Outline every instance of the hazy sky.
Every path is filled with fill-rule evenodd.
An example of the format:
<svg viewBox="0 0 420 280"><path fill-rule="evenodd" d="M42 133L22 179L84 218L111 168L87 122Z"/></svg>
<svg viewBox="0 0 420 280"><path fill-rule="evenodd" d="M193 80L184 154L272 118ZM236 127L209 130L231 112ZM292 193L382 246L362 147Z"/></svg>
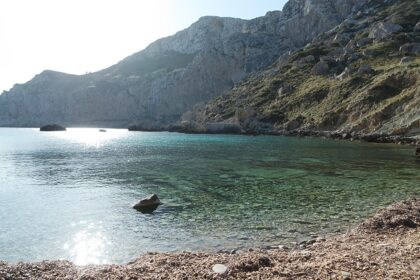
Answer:
<svg viewBox="0 0 420 280"><path fill-rule="evenodd" d="M178 31L187 27L200 17L206 15L212 15L238 17L248 19L263 15L270 10L281 10L286 0L0 0L0 93L11 88L13 84L26 82L42 70L49 69L75 74L81 74L102 69L114 64L125 57L144 48L150 43L159 38L173 34Z"/></svg>

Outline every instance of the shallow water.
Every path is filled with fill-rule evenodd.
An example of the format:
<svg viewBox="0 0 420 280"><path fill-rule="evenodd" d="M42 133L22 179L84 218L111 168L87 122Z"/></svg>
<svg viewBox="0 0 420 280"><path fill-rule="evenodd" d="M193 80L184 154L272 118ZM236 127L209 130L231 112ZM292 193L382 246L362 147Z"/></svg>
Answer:
<svg viewBox="0 0 420 280"><path fill-rule="evenodd" d="M403 146L345 142L323 139L261 136L189 135L173 133L145 133L111 129L104 134L95 129L70 129L66 132L40 132L36 129L22 129L0 128L0 259L12 262L51 259L68 259L78 264L126 262L147 251L188 251L254 247L272 244L284 244L320 235L347 230L380 207L420 193L420 161L414 157L412 148ZM164 203L153 215L144 215L131 208L132 203L151 193L157 193Z"/></svg>

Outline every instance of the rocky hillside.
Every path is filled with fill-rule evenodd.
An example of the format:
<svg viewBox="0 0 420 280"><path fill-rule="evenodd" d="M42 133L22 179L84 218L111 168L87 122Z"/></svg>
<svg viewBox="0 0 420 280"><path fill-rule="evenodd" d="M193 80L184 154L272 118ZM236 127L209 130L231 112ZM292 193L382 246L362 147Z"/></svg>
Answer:
<svg viewBox="0 0 420 280"><path fill-rule="evenodd" d="M329 30L360 9L368 0L290 0L285 6L283 11L269 12L265 16L251 20L211 17L204 17L188 28L170 37L164 38L153 43L144 50L130 56L113 66L98 72L79 76L51 71L44 71L25 84L15 85L11 90L0 95L0 126L39 126L49 123L60 123L67 126L96 126L125 127L136 123L141 129L157 129L164 125L177 121L184 112L192 109L195 104L208 101L226 92L249 76L254 77L235 88L234 92L251 81L255 81L255 75L272 64L289 51L301 48L321 33ZM263 113L269 101L263 106L253 106ZM222 114L222 119L228 115Z"/></svg>
<svg viewBox="0 0 420 280"><path fill-rule="evenodd" d="M263 71L253 74L224 95L216 98L207 104L198 106L184 115L177 129L187 131L212 132L215 125L228 131L233 132L311 135L326 135L342 138L360 138L371 141L411 141L405 137L420 137L420 0L377 1L371 0L336 27L316 37L303 48L284 55L275 63Z"/></svg>

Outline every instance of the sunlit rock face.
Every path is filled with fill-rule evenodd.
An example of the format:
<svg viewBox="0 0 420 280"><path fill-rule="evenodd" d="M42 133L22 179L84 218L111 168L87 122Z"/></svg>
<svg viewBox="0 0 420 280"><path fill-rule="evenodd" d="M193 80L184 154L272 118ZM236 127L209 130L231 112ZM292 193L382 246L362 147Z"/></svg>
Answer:
<svg viewBox="0 0 420 280"><path fill-rule="evenodd" d="M49 123L60 123L67 126L102 126L123 127L144 122L166 125L173 122L199 102L205 102L224 93L252 73L263 69L278 60L281 55L289 51L303 46L320 33L330 29L354 12L366 0L341 0L337 1L317 0L291 0L285 6L283 12L275 11L253 20L245 20L230 18L204 17L186 29L172 36L158 40L145 49L126 58L117 64L99 72L78 76L50 71L44 71L25 84L17 85L0 96L0 126L39 126Z"/></svg>

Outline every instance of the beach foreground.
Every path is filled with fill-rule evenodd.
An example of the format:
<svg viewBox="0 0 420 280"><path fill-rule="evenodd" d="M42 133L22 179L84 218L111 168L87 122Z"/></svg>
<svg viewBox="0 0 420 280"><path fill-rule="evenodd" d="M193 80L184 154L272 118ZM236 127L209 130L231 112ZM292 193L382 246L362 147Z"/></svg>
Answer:
<svg viewBox="0 0 420 280"><path fill-rule="evenodd" d="M0 279L420 279L420 199L416 198L398 203L381 210L351 231L345 234L333 236L326 239L320 238L301 245L295 249L290 249L281 247L269 250L251 250L247 252L211 254L203 253L187 253L173 254L151 253L142 256L135 261L125 265L86 266L80 267L66 261L46 261L38 263L28 263L8 264L0 261ZM216 274L211 268L216 264L222 264L228 267L228 271L224 274Z"/></svg>

